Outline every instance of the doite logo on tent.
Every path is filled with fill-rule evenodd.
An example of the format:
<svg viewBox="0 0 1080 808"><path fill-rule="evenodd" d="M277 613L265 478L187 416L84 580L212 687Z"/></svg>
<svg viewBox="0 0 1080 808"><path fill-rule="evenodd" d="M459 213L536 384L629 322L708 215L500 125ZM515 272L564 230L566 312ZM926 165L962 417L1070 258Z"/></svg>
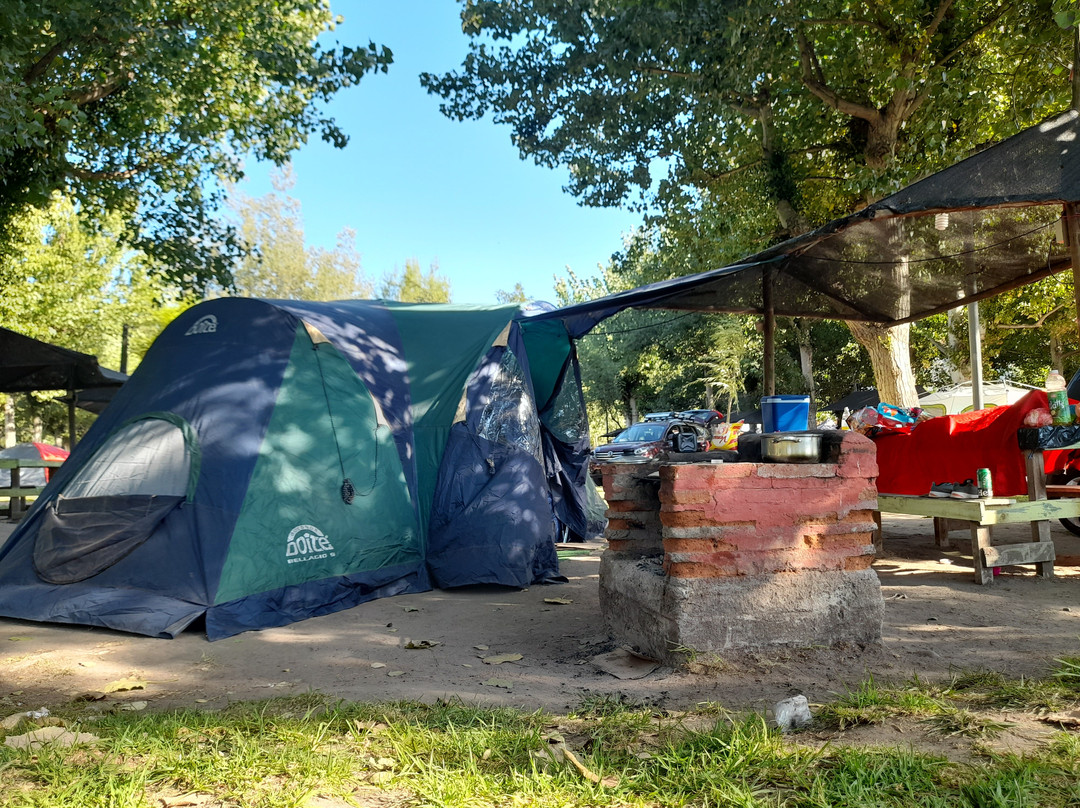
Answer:
<svg viewBox="0 0 1080 808"><path fill-rule="evenodd" d="M197 334L212 333L216 332L218 323L215 315L207 315L200 318L185 332L185 336Z"/></svg>
<svg viewBox="0 0 1080 808"><path fill-rule="evenodd" d="M286 559L288 564L298 563L335 556L334 548L327 536L316 527L311 525L299 525L291 530L288 537L286 551Z"/></svg>

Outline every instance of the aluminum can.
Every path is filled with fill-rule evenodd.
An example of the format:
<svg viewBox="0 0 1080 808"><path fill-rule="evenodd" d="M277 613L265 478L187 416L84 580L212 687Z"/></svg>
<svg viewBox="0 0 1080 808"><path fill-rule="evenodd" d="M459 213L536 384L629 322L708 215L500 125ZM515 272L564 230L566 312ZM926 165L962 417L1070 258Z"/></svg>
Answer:
<svg viewBox="0 0 1080 808"><path fill-rule="evenodd" d="M979 492L979 496L985 498L993 497L992 479L990 469L986 468L981 468L977 470L977 487Z"/></svg>
<svg viewBox="0 0 1080 808"><path fill-rule="evenodd" d="M1073 422L1073 412L1069 402L1068 392L1065 390L1047 391L1049 407L1053 425L1071 425Z"/></svg>

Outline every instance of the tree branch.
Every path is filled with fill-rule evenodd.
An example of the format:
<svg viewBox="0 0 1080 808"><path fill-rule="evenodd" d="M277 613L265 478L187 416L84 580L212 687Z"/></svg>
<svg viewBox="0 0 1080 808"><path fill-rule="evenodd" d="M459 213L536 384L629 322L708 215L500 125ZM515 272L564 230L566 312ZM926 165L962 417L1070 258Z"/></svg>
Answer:
<svg viewBox="0 0 1080 808"><path fill-rule="evenodd" d="M820 26L833 25L863 26L873 28L885 34L888 29L878 21L852 18L821 19L813 18L801 20L805 25L822 25Z"/></svg>
<svg viewBox="0 0 1080 808"><path fill-rule="evenodd" d="M77 167L67 162L65 169L66 174L84 181L111 181L131 179L144 171L147 166L141 165L120 171L94 171Z"/></svg>
<svg viewBox="0 0 1080 808"><path fill-rule="evenodd" d="M657 75L667 77L690 79L698 80L700 76L694 73L688 73L662 68L638 64L638 69L642 72L649 75Z"/></svg>
<svg viewBox="0 0 1080 808"><path fill-rule="evenodd" d="M1035 323L1029 324L1009 324L993 323L994 327L1000 329L1030 329L1039 328L1045 326L1047 320L1055 313L1064 308L1064 303L1049 311L1039 318Z"/></svg>
<svg viewBox="0 0 1080 808"><path fill-rule="evenodd" d="M995 14L981 26L968 35L963 41L947 54L937 59L934 63L935 68L949 62L968 44L974 39L996 24L1000 19L1015 3L1006 3L998 7Z"/></svg>
<svg viewBox="0 0 1080 808"><path fill-rule="evenodd" d="M104 83L92 85L91 88L80 94L73 93L68 96L69 100L76 104L76 106L81 107L99 100L108 96L120 88L124 82L119 79L112 79Z"/></svg>
<svg viewBox="0 0 1080 808"><path fill-rule="evenodd" d="M47 71L58 56L66 50L69 41L58 41L39 59L29 68L24 75L24 80L26 84L31 84L38 80Z"/></svg>
<svg viewBox="0 0 1080 808"><path fill-rule="evenodd" d="M912 62L917 64L921 61L922 57L939 28L948 10L953 5L953 0L943 0L939 4L935 12L933 19L924 31L921 45L916 51L913 56Z"/></svg>
<svg viewBox="0 0 1080 808"><path fill-rule="evenodd" d="M874 123L879 123L881 119L881 112L875 108L856 103L842 97L829 88L826 83L812 46L800 28L796 31L797 37L800 63L802 68L802 81L810 92L838 111L851 117L855 117Z"/></svg>

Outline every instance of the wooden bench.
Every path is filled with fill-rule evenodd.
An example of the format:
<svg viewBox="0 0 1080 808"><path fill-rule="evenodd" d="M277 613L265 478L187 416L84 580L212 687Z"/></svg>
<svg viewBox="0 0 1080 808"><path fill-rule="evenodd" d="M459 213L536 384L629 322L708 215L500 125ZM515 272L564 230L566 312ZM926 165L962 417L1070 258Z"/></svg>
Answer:
<svg viewBox="0 0 1080 808"><path fill-rule="evenodd" d="M964 500L947 498L880 494L878 498L878 512L905 514L934 517L936 543L942 544L948 531L957 526L970 528L971 549L975 570L975 582L983 584L993 584L993 567L1035 563L1037 572L1043 578L1053 577L1053 566L1056 554L1049 530L1049 519L1080 517L1080 499L1018 501L1014 499L996 498ZM989 542L993 525L1031 523L1032 542L994 546Z"/></svg>
<svg viewBox="0 0 1080 808"><path fill-rule="evenodd" d="M26 511L26 498L39 496L44 490L44 486L21 486L20 481L20 470L28 468L56 468L63 464L63 460L47 460L28 458L0 458L0 469L9 469L11 474L10 486L6 488L0 488L0 498L8 498L9 502L8 513L10 521L17 521L21 520Z"/></svg>
<svg viewBox="0 0 1080 808"><path fill-rule="evenodd" d="M970 531L976 583L993 584L993 567L1034 563L1039 577L1052 578L1056 551L1050 533L1050 520L1080 518L1080 486L1047 485L1043 453L1045 449L1067 449L1080 448L1080 443L1060 445L1050 437L1045 445L1038 445L1033 441L1038 430L1020 430L1028 434L1020 442L1024 459L1028 493L1026 500L995 498L964 500L960 499L882 494L878 496L878 512L934 517L935 541L939 546L947 541L948 530L967 527ZM1008 545L990 545L991 529L994 525L1026 523L1031 525L1031 541Z"/></svg>

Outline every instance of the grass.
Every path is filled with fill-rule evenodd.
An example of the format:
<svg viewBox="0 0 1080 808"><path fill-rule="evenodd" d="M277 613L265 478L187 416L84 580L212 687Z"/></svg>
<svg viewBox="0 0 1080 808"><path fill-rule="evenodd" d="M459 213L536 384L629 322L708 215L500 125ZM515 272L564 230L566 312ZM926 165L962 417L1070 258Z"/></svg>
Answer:
<svg viewBox="0 0 1080 808"><path fill-rule="evenodd" d="M393 808L397 806L550 806L560 808L746 807L827 808L832 806L1065 808L1080 805L1080 737L1074 732L1050 732L1038 748L1022 756L999 753L984 744L1007 728L1000 709L1042 711L1048 703L1075 710L1080 699L1080 660L1066 658L1048 679L1012 681L990 672L961 672L942 685L916 680L888 687L871 679L827 704L814 705L815 723L805 734L782 735L759 714L737 715L711 703L680 715L610 696L592 696L566 715L477 708L458 703L353 704L333 701L316 694L231 706L225 710L94 714L76 703L54 713L71 729L95 734L100 740L88 745L27 751L0 747L0 805L132 808L163 805L306 806L318 803ZM843 729L908 718L928 735L970 744L972 755L963 762L920 751L917 735L906 748L880 748L844 742Z"/></svg>

